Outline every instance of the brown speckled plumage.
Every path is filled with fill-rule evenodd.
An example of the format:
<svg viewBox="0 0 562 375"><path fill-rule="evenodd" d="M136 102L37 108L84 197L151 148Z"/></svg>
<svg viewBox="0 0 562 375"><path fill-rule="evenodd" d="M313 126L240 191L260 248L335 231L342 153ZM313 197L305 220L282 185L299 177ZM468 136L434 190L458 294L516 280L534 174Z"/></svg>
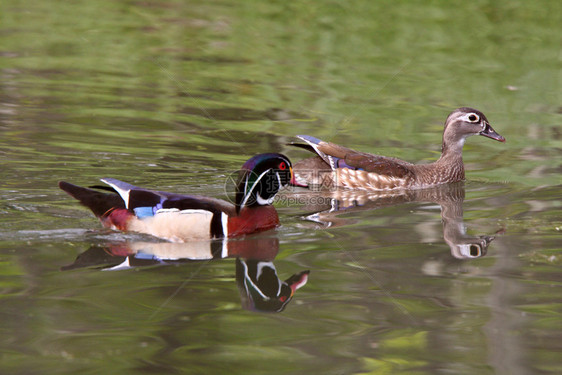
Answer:
<svg viewBox="0 0 562 375"><path fill-rule="evenodd" d="M477 110L471 108L463 107L451 112L445 123L443 135L442 152L441 157L435 162L428 164L413 164L399 159L356 151L330 142L325 142L309 136L297 136L308 144L308 148L317 153L319 156L299 161L294 168L297 181L304 184L326 187L344 187L353 189L374 190L416 189L464 180L465 176L462 158L462 149L466 138L472 135L482 135L504 143L504 138L493 130L484 114Z"/></svg>

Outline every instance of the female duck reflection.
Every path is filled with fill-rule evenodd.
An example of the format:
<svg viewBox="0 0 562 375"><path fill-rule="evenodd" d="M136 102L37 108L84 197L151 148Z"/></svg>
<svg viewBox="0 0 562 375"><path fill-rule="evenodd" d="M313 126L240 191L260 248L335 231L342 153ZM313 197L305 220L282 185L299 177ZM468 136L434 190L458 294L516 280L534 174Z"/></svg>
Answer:
<svg viewBox="0 0 562 375"><path fill-rule="evenodd" d="M330 193L329 199L321 199L311 200L314 196L307 192L305 196L315 205L307 204L307 208L318 212L306 216L307 220L313 221L329 227L349 225L351 219L341 218L340 215L356 211L368 210L412 202L432 202L440 205L443 227L443 238L450 248L452 256L458 259L471 259L486 256L488 246L495 237L487 235L477 236L468 235L463 220L463 209L462 205L465 197L464 182L454 183L455 184L442 185L431 188L394 192L390 191L372 192L362 192L347 190L339 190ZM315 196L315 198L323 198L323 196Z"/></svg>
<svg viewBox="0 0 562 375"><path fill-rule="evenodd" d="M292 299L296 290L305 285L308 279L309 271L303 271L293 275L284 281L279 278L273 261L279 250L279 240L274 237L256 237L234 240L230 240L225 244L226 240L198 241L182 243L140 242L126 242L110 244L102 247L94 246L78 256L72 264L62 267L64 271L79 268L100 266L104 270L120 270L153 265L174 264L186 262L232 258L236 258L236 281L240 294L243 307L248 310L263 312L281 312Z"/></svg>

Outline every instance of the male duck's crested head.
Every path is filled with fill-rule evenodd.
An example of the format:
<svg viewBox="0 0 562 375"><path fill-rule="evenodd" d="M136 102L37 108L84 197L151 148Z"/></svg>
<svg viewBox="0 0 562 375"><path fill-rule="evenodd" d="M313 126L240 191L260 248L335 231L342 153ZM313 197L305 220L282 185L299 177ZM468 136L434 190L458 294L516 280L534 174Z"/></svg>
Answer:
<svg viewBox="0 0 562 375"><path fill-rule="evenodd" d="M499 134L491 127L487 118L483 113L473 108L465 107L461 107L450 113L445 123L443 137L443 152L449 148L462 148L467 137L474 135L481 135L501 142L505 142L505 138Z"/></svg>
<svg viewBox="0 0 562 375"><path fill-rule="evenodd" d="M290 160L284 155L276 153L267 153L263 154L259 154L251 158L242 166L237 184L236 199L236 204L238 208L244 207L268 205L272 203L275 196L282 187L294 182L294 177Z"/></svg>

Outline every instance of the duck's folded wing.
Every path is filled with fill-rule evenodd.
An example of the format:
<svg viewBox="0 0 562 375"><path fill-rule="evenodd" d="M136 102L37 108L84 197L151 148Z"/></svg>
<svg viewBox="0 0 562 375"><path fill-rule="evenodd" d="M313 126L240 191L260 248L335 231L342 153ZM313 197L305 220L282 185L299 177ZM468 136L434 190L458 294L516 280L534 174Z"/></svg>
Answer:
<svg viewBox="0 0 562 375"><path fill-rule="evenodd" d="M126 208L132 210L139 207L150 207L155 206L161 202L163 198L161 195L156 192L149 190L140 188L122 181L112 178L104 178L100 180L112 187L122 198Z"/></svg>
<svg viewBox="0 0 562 375"><path fill-rule="evenodd" d="M354 151L352 149L351 152L345 155L344 159L346 164L356 169L361 169L370 173L376 173L380 175L396 177L397 178L404 178L409 176L413 176L413 172L411 169L411 164L402 161L398 159Z"/></svg>
<svg viewBox="0 0 562 375"><path fill-rule="evenodd" d="M343 168L360 169L371 173L375 173L386 176L391 176L399 178L403 178L412 175L411 164L398 159L357 151L336 144L325 142L321 142L318 146L318 150L336 159L334 162L336 168Z"/></svg>
<svg viewBox="0 0 562 375"><path fill-rule="evenodd" d="M185 195L161 192L157 192L165 198L161 204L163 209L177 209L182 210L199 209L214 212L223 212L230 216L236 215L236 210L234 204L220 199L196 195Z"/></svg>
<svg viewBox="0 0 562 375"><path fill-rule="evenodd" d="M118 192L125 203L127 209L134 211L137 216L141 218L147 216L151 216L155 214L160 210L167 210L174 209L182 211L187 210L202 210L209 211L214 213L223 212L230 215L235 213L235 208L233 204L219 199L196 195L185 195L145 189L111 178L105 178L101 180L109 185Z"/></svg>
<svg viewBox="0 0 562 375"><path fill-rule="evenodd" d="M411 168L412 164L406 162L398 159L356 151L352 149L330 142L326 142L314 137L305 135L299 135L297 137L307 143L307 149L312 150L316 153L334 170L340 168L360 169L371 173L398 178L405 178L409 176L414 176Z"/></svg>

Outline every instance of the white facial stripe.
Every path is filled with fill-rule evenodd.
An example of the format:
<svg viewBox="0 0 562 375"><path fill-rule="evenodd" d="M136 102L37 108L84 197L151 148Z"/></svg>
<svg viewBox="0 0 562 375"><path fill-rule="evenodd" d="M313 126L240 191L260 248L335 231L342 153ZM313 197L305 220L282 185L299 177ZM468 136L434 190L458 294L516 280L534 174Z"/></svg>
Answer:
<svg viewBox="0 0 562 375"><path fill-rule="evenodd" d="M246 192L245 196L243 201L241 205L241 207L245 206L252 192L258 183L266 173L267 173L272 169L267 169L269 170L264 171L256 180L249 191ZM248 182L248 177L246 180L246 184L245 191L246 191Z"/></svg>
<svg viewBox="0 0 562 375"><path fill-rule="evenodd" d="M276 173L277 179L279 184L279 188L281 188L283 186L281 180L280 174L278 173Z"/></svg>

